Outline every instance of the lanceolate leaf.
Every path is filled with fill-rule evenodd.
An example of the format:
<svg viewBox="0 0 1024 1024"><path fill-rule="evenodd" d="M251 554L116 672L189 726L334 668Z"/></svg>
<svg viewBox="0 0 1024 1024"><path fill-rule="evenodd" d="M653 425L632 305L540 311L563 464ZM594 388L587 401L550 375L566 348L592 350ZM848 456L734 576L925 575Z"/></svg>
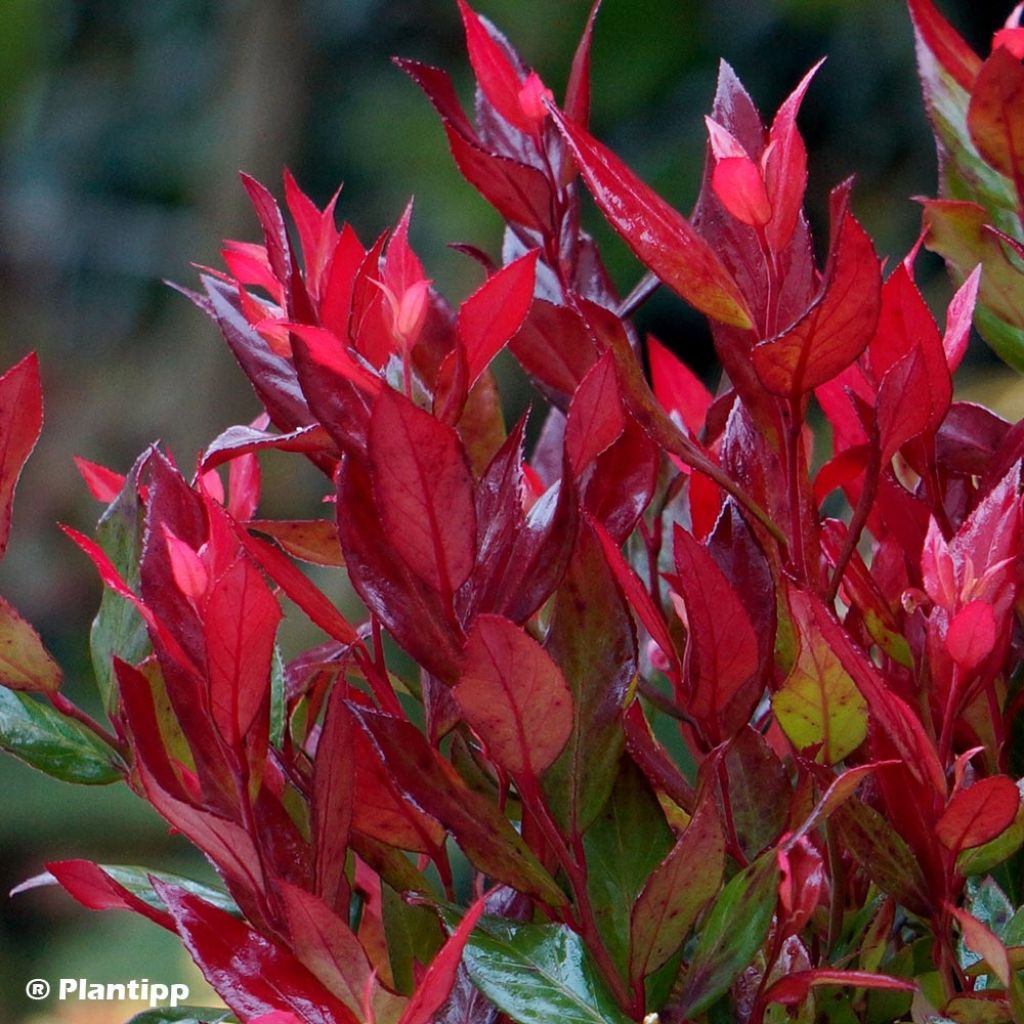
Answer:
<svg viewBox="0 0 1024 1024"><path fill-rule="evenodd" d="M476 527L471 475L463 447L455 431L422 411L398 393L386 388L376 401L370 423L369 452L377 504L392 545L412 571L449 600L472 570L475 558Z"/></svg>
<svg viewBox="0 0 1024 1024"><path fill-rule="evenodd" d="M576 390L570 405L566 424L565 441L567 453L574 473L581 474L591 462L612 445L621 435L625 427L625 420L622 409L614 360L611 352L607 352L586 375Z"/></svg>
<svg viewBox="0 0 1024 1024"><path fill-rule="evenodd" d="M881 281L879 264L871 240L848 210L849 185L836 189L831 200L833 233L828 264L820 294L806 314L776 337L764 341L753 349L754 366L764 386L779 396L795 398L832 379L855 360L868 345L877 322Z"/></svg>
<svg viewBox="0 0 1024 1024"><path fill-rule="evenodd" d="M967 123L971 138L983 157L1012 181L1020 184L1024 179L1024 71L1019 60L1007 48L997 47L982 66L974 83L967 115Z"/></svg>
<svg viewBox="0 0 1024 1024"><path fill-rule="evenodd" d="M725 864L725 848L722 827L713 800L704 800L698 807L690 823L669 854L651 874L632 910L630 977L635 980L642 979L658 969L682 943L700 912L720 888Z"/></svg>
<svg viewBox="0 0 1024 1024"><path fill-rule="evenodd" d="M157 881L154 886L174 919L178 933L207 980L236 1014L247 1019L276 1010L295 1012L299 1019L310 1024L357 1024L358 1018L285 950L238 920L184 891Z"/></svg>
<svg viewBox="0 0 1024 1024"><path fill-rule="evenodd" d="M644 263L668 285L696 308L715 319L739 328L751 327L752 319L739 287L712 250L687 220L645 184L616 156L579 126L552 110L552 115L568 141L585 180L598 205L611 224Z"/></svg>
<svg viewBox="0 0 1024 1024"><path fill-rule="evenodd" d="M732 879L719 894L704 924L684 979L679 1005L686 1017L693 1018L706 1010L724 994L739 975L751 962L767 936L775 906L778 874L774 851L769 851Z"/></svg>
<svg viewBox="0 0 1024 1024"><path fill-rule="evenodd" d="M36 443L42 426L42 394L37 356L30 354L0 377L0 559L5 552L10 534L12 507L15 489L22 469Z"/></svg>
<svg viewBox="0 0 1024 1024"><path fill-rule="evenodd" d="M467 640L461 677L454 693L467 721L482 739L490 756L513 777L537 778L561 752L572 728L573 718L571 693L560 670L543 648L515 623L496 615L477 616Z"/></svg>
<svg viewBox="0 0 1024 1024"><path fill-rule="evenodd" d="M271 661L276 630L281 617L280 607L257 569L246 559L239 559L215 582L207 600L204 617L211 706L214 719L222 735L230 742L237 743L246 735L269 689Z"/></svg>
<svg viewBox="0 0 1024 1024"><path fill-rule="evenodd" d="M618 1008L605 987L579 936L563 925L520 925L484 917L467 942L464 954L466 965L475 984L501 1010L519 1024L550 1024L555 1021L571 1024L628 1024L629 1020Z"/></svg>
<svg viewBox="0 0 1024 1024"><path fill-rule="evenodd" d="M37 769L62 781L94 785L111 783L122 779L124 770L115 752L82 726L60 714L47 704L0 686L0 747Z"/></svg>
<svg viewBox="0 0 1024 1024"><path fill-rule="evenodd" d="M689 626L685 659L685 680L688 687L690 713L716 736L720 728L719 717L730 700L759 668L758 640L746 610L729 581L705 547L677 524L674 531L674 557Z"/></svg>
<svg viewBox="0 0 1024 1024"><path fill-rule="evenodd" d="M459 338L465 348L467 363L467 388L471 388L492 359L519 329L528 313L533 297L538 252L533 250L499 270L462 304L458 312L457 327Z"/></svg>
<svg viewBox="0 0 1024 1024"><path fill-rule="evenodd" d="M4 599L0 597L0 684L13 689L25 691L55 691L60 688L61 671L43 645L37 633Z"/></svg>
<svg viewBox="0 0 1024 1024"><path fill-rule="evenodd" d="M413 803L432 815L454 834L467 857L481 870L495 878L553 905L565 903L564 895L503 814L485 797L469 789L412 724L369 709L352 707L359 721L380 752L397 784Z"/></svg>

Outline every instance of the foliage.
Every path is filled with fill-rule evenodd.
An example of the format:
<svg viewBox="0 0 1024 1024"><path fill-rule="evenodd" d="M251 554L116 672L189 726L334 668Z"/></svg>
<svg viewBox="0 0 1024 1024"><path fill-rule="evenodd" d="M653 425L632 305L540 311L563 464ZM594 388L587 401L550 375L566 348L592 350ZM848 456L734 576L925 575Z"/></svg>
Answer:
<svg viewBox="0 0 1024 1024"><path fill-rule="evenodd" d="M63 860L48 875L89 908L131 910L176 933L232 1012L245 1024L541 1021L890 1020L1024 1021L1021 765L1021 428L953 398L952 381L991 268L967 266L940 332L914 283L914 251L887 275L851 209L851 182L833 190L826 258L820 267L803 209L808 156L795 123L813 68L766 127L733 71L723 64L710 117L707 174L692 218L682 217L588 132L590 14L561 106L498 31L459 0L477 92L471 121L444 71L399 60L436 109L460 171L508 222L501 260L466 245L484 280L456 309L437 293L408 239L412 208L369 247L284 175L292 232L270 191L245 177L264 243L229 242L191 300L215 320L266 411L211 442L190 481L160 448L145 451L126 476L80 461L89 489L108 506L94 540L68 528L107 586L91 638L109 729L62 697L59 671L30 626L3 604L0 743L33 765L71 782L124 781L213 862L225 892L137 869ZM657 339L638 339L629 317L661 281L709 318L724 376L714 395ZM39 368L31 355L0 379L0 553L18 475L41 429ZM300 455L323 472L330 517L282 520L260 518L260 452ZM593 242L580 226L578 178L647 270L629 297L615 296ZM508 348L548 404L537 440L527 445L528 415L507 430L491 363ZM285 597L323 632L324 642L286 661L276 641ZM365 621L352 622L295 562L343 574L365 606ZM922 54L948 31L924 1L912 3ZM829 458L815 469L814 408L831 428Z"/></svg>

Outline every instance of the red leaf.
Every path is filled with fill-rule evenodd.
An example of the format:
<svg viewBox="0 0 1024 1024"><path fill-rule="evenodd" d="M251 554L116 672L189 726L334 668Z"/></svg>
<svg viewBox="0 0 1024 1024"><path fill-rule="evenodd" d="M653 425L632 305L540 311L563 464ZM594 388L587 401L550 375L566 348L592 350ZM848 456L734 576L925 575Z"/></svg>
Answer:
<svg viewBox="0 0 1024 1024"><path fill-rule="evenodd" d="M765 1003L780 1003L786 1005L798 1005L806 999L812 987L824 985L846 985L862 988L915 992L917 987L915 982L867 971L851 971L827 968L819 968L811 970L793 972L776 981L763 996Z"/></svg>
<svg viewBox="0 0 1024 1024"><path fill-rule="evenodd" d="M467 388L471 388L492 359L520 328L532 305L537 261L539 250L532 250L495 273L460 306L457 322L458 337L465 348L467 363Z"/></svg>
<svg viewBox="0 0 1024 1024"><path fill-rule="evenodd" d="M688 632L685 659L685 677L690 693L688 712L716 733L719 727L718 718L730 700L759 668L758 640L747 612L730 582L705 547L676 524L674 531L674 556L688 623Z"/></svg>
<svg viewBox="0 0 1024 1024"><path fill-rule="evenodd" d="M960 925L965 945L971 950L983 957L987 964L1005 988L1009 989L1014 981L1014 970L1005 945L987 926L966 911L959 908L947 905L947 911L956 918Z"/></svg>
<svg viewBox="0 0 1024 1024"><path fill-rule="evenodd" d="M400 1019L398 1024L432 1024L436 1013L448 997L455 983L457 970L460 964L464 947L484 908L485 901L482 896L465 913L458 927L451 935L437 954L421 980Z"/></svg>
<svg viewBox="0 0 1024 1024"><path fill-rule="evenodd" d="M268 432L254 427L237 425L228 428L210 443L203 454L200 465L204 472L244 455L268 449L309 454L324 452L336 452L336 447L325 429L318 424L303 427L285 434Z"/></svg>
<svg viewBox="0 0 1024 1024"><path fill-rule="evenodd" d="M117 498L123 488L126 479L124 475L78 456L74 456L73 460L88 489L94 498L104 504L109 504Z"/></svg>
<svg viewBox="0 0 1024 1024"><path fill-rule="evenodd" d="M572 696L561 671L544 649L520 627L502 616L481 615L476 618L467 640L462 675L453 693L467 721L485 744L489 756L513 777L537 778L554 761L565 745L573 725Z"/></svg>
<svg viewBox="0 0 1024 1024"><path fill-rule="evenodd" d="M85 860L68 860L47 863L47 869L62 887L81 904L90 910L106 910L111 909L132 911L140 914L171 931L175 930L174 921L168 913L157 910L109 876L99 865Z"/></svg>
<svg viewBox="0 0 1024 1024"><path fill-rule="evenodd" d="M968 788L956 791L935 826L935 832L942 844L955 853L981 845L997 837L1014 821L1020 802L1020 795L1014 782L1006 776L998 775L980 780Z"/></svg>
<svg viewBox="0 0 1024 1024"><path fill-rule="evenodd" d="M584 378L577 389L570 404L565 433L565 446L573 473L577 476L621 436L626 425L621 404L614 355L607 351Z"/></svg>
<svg viewBox="0 0 1024 1024"><path fill-rule="evenodd" d="M742 328L749 328L753 321L739 287L708 244L700 237L688 221L645 184L615 155L580 127L553 110L552 115L568 141L588 187L605 216L642 262L694 307L715 319Z"/></svg>
<svg viewBox="0 0 1024 1024"><path fill-rule="evenodd" d="M385 528L368 473L355 458L347 456L338 475L337 505L339 512L338 533L350 580L366 606L379 617L396 642L432 673L450 684L458 677L460 651L453 636L449 613L436 590L413 574L395 548L392 535Z"/></svg>
<svg viewBox="0 0 1024 1024"><path fill-rule="evenodd" d="M316 624L335 640L346 645L356 642L357 635L354 629L321 590L314 585L303 572L275 547L249 534L239 527L238 534L247 551L285 592L309 617Z"/></svg>
<svg viewBox="0 0 1024 1024"><path fill-rule="evenodd" d="M572 396L581 380L597 359L597 353L590 333L580 316L575 310L536 298L519 331L509 343L510 349L526 371L538 380L541 384L563 396Z"/></svg>
<svg viewBox="0 0 1024 1024"><path fill-rule="evenodd" d="M764 178L772 210L772 217L765 230L770 250L777 253L783 251L791 239L800 216L807 180L807 157L805 145L796 125L796 119L805 94L814 76L823 63L823 59L810 69L779 109L773 121L768 138L768 151L765 159Z"/></svg>
<svg viewBox="0 0 1024 1024"><path fill-rule="evenodd" d="M9 539L14 494L21 471L33 449L41 431L43 414L41 385L37 356L32 352L0 377L0 558L4 554Z"/></svg>
<svg viewBox="0 0 1024 1024"><path fill-rule="evenodd" d="M392 545L413 572L449 601L473 569L476 550L476 526L472 477L463 447L456 431L416 407L407 398L390 389L383 390L374 406L369 429L369 456L377 504Z"/></svg>
<svg viewBox="0 0 1024 1024"><path fill-rule="evenodd" d="M345 874L346 857L354 803L355 769L353 743L354 724L344 702L345 686L336 684L332 691L317 744L313 767L310 832L313 855L315 892L331 907L339 907L347 890Z"/></svg>
<svg viewBox="0 0 1024 1024"><path fill-rule="evenodd" d="M180 889L153 879L154 888L167 906L184 944L206 979L231 1009L244 1020L274 1011L292 1012L305 1024L358 1024L356 1016L321 984L288 952L231 915Z"/></svg>
<svg viewBox="0 0 1024 1024"><path fill-rule="evenodd" d="M949 75L967 92L971 91L982 62L978 57L940 14L931 0L908 0L917 40L918 59L922 67L922 76L927 80L937 78L941 71ZM933 62L938 64L938 69L931 67Z"/></svg>
<svg viewBox="0 0 1024 1024"><path fill-rule="evenodd" d="M582 127L586 128L589 121L591 90L590 75L590 62L591 42L595 20L601 5L601 0L593 1L582 36L575 52L567 85L563 107L566 117Z"/></svg>
<svg viewBox="0 0 1024 1024"><path fill-rule="evenodd" d="M967 114L967 125L971 138L981 155L992 165L1012 181L1020 181L1024 172L1024 66L1007 48L997 48L983 64L974 82Z"/></svg>
<svg viewBox="0 0 1024 1024"><path fill-rule="evenodd" d="M877 324L881 283L879 263L871 240L849 212L848 201L850 187L848 183L833 191L831 205L833 235L823 285L817 297L804 315L780 334L755 346L752 356L755 368L765 387L778 396L794 398L828 381L856 360L869 342Z"/></svg>
<svg viewBox="0 0 1024 1024"><path fill-rule="evenodd" d="M290 940L290 947L295 956L314 976L355 1014L361 1017L365 1000L376 985L366 953L356 936L345 922L321 899L292 884L278 881L275 888L281 902Z"/></svg>
<svg viewBox="0 0 1024 1024"><path fill-rule="evenodd" d="M982 600L970 601L952 617L945 640L946 650L963 672L971 672L985 660L995 647L997 636L997 625L991 602Z"/></svg>
<svg viewBox="0 0 1024 1024"><path fill-rule="evenodd" d="M204 621L211 708L214 720L225 739L237 746L249 730L269 689L271 662L277 627L281 617L280 607L257 569L246 558L236 561L213 585L204 608Z"/></svg>
<svg viewBox="0 0 1024 1024"><path fill-rule="evenodd" d="M506 121L523 131L530 132L537 126L525 113L519 99L520 90L522 85L519 73L502 48L495 42L483 21L463 0L458 0L464 27L469 58L484 97Z"/></svg>
<svg viewBox="0 0 1024 1024"><path fill-rule="evenodd" d="M618 545L601 523L588 517L588 521L599 541L606 560L629 604L653 639L672 663L678 664L678 656L664 617L638 575L625 559Z"/></svg>
<svg viewBox="0 0 1024 1024"><path fill-rule="evenodd" d="M345 223L340 233L326 273L319 310L320 322L323 327L339 337L347 338L352 297L355 278L367 255L353 228Z"/></svg>
<svg viewBox="0 0 1024 1024"><path fill-rule="evenodd" d="M882 450L882 464L887 464L899 448L928 429L933 419L931 382L921 346L915 346L901 358L886 372L879 385L877 403L877 411L879 438ZM913 400L908 402L908 396L913 396Z"/></svg>
<svg viewBox="0 0 1024 1024"><path fill-rule="evenodd" d="M652 335L647 335L647 343L653 389L658 400L667 411L678 415L691 434L697 435L703 428L707 414L712 402L712 395L693 371Z"/></svg>
<svg viewBox="0 0 1024 1024"><path fill-rule="evenodd" d="M966 352L981 280L982 267L980 263L967 277L950 302L947 309L946 329L943 338L943 346L950 374L958 368Z"/></svg>

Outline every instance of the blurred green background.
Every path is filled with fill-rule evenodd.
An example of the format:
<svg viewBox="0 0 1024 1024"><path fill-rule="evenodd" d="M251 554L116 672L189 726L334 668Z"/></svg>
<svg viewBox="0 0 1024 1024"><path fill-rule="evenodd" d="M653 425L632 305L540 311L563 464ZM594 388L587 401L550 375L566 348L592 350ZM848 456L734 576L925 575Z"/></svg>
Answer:
<svg viewBox="0 0 1024 1024"><path fill-rule="evenodd" d="M417 196L412 238L435 282L457 299L477 280L474 269L445 243L463 240L498 251L501 223L454 170L432 109L387 58L397 53L449 68L467 100L470 80L453 0L6 0L0 12L0 361L4 369L31 348L40 352L46 392L46 429L20 486L11 551L0 571L0 591L35 622L67 671L69 694L87 703L92 699L84 636L100 591L84 560L56 530L58 520L89 530L97 514L71 464L75 453L124 471L147 443L161 438L188 467L203 444L226 426L255 416L257 405L210 323L160 280L193 281L195 263L217 264L220 239L258 237L236 174L243 168L277 189L284 163L319 204L344 180L339 212L368 240L397 218L410 193ZM593 130L684 211L695 199L704 149L703 113L710 105L719 57L732 63L767 116L820 55L830 56L807 97L800 120L812 155L809 201L812 219L821 226L828 189L855 171L855 208L883 251L898 260L915 240L920 217L909 196L935 192L934 155L917 88L909 20L901 0L605 0L594 40ZM0 1019L104 1023L128 1017L125 1006L31 1004L22 993L29 978L85 975L98 982L142 978L172 982L186 968L174 942L124 914L91 915L54 890L36 890L0 903ZM204 872L182 843L123 790L76 791L0 756L0 893L41 870L47 858L78 856ZM476 7L502 27L548 84L560 93L589 0L477 0ZM712 369L701 323L660 294L641 316L641 326L660 335L703 373ZM981 51L1011 5L943 1L942 9ZM270 502L317 502L315 476L276 481ZM627 290L639 272L619 242L608 238L606 255L619 286ZM919 275L937 302L950 295L942 269L923 257ZM976 370L992 395L1005 386L987 377L984 347L975 347ZM589 222L603 240L608 232L594 215Z"/></svg>

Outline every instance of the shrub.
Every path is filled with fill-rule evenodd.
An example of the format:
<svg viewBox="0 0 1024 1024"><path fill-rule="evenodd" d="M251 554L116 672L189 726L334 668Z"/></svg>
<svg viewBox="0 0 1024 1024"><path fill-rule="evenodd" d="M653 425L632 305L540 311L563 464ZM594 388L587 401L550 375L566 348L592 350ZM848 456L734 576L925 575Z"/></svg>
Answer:
<svg viewBox="0 0 1024 1024"><path fill-rule="evenodd" d="M159 447L144 452L126 476L81 461L89 489L107 505L93 540L68 528L107 586L90 641L109 726L97 723L60 694L60 672L28 625L3 604L2 746L57 778L91 785L123 780L212 861L223 890L161 874L72 860L49 864L49 876L88 907L130 909L175 932L239 1021L284 1024L591 1021L1024 1021L1021 766L1021 427L953 397L951 376L963 357L979 293L979 325L999 351L1017 360L1020 173L1016 162L1019 32L1012 22L982 65L925 0L911 0L925 90L940 142L946 198L926 203L927 239L962 280L939 329L914 282L914 250L887 275L851 207L852 183L836 186L822 267L802 209L808 162L796 120L813 68L766 126L733 71L723 64L708 126L710 145L702 190L689 220L668 205L588 132L590 13L561 106L495 28L459 0L478 91L471 121L444 71L398 60L437 110L459 169L508 222L500 261L466 246L484 280L456 309L437 293L407 237L413 207L369 248L284 176L291 230L270 191L245 177L264 242L230 242L190 299L215 320L266 412L212 441L189 479ZM708 316L724 377L713 395L666 346L637 336L629 317L660 282ZM42 425L38 366L31 355L0 379L0 551L6 543L14 483ZM319 519L261 519L259 454L269 448L306 459L321 471L331 513ZM625 300L615 294L579 215L580 181L647 270ZM491 363L507 347L533 381L546 409L506 428ZM324 642L285 661L276 641L284 597L322 631ZM295 562L347 577L366 613L353 623ZM982 253L949 240L968 214Z"/></svg>

